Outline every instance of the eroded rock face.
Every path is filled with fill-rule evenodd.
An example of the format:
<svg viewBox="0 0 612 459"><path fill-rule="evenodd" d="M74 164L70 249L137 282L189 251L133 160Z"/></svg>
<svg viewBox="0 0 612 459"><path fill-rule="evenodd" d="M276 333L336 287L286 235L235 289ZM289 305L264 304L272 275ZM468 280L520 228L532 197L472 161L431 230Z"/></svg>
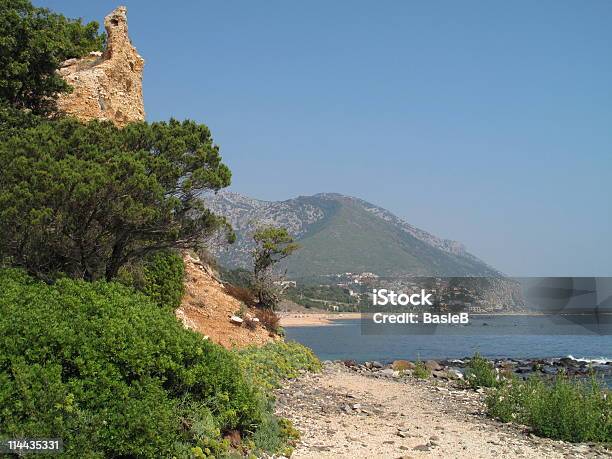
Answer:
<svg viewBox="0 0 612 459"><path fill-rule="evenodd" d="M128 36L127 9L122 5L105 17L104 23L107 35L107 47L103 54L94 52L85 58L65 60L59 71L62 76L74 89L71 93L59 95L58 108L67 115L73 116L85 121L93 119L109 120L122 127L131 122L144 120L145 115L142 91L142 75L144 60L132 45Z"/></svg>

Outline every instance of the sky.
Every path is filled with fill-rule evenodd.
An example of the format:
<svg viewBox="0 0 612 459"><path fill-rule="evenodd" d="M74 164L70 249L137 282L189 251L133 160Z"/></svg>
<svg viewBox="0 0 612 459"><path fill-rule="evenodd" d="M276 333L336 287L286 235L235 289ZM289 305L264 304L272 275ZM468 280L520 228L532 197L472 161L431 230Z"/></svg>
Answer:
<svg viewBox="0 0 612 459"><path fill-rule="evenodd" d="M233 175L231 190L264 200L280 200L323 192L336 192L365 199L438 236L461 241L474 254L510 276L612 276L612 2L608 0L477 1L326 1L236 0L159 2L122 0L127 7L130 37L145 61L143 89L148 121L189 118L208 125ZM113 1L34 0L35 5L48 7L67 16L99 21L119 4Z"/></svg>

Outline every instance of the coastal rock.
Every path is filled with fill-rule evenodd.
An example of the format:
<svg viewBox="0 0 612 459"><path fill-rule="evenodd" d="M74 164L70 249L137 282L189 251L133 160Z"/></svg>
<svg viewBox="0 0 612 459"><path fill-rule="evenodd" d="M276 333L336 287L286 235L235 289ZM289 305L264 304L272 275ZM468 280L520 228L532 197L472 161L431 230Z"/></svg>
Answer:
<svg viewBox="0 0 612 459"><path fill-rule="evenodd" d="M453 367L449 367L446 371L449 376L450 379L463 379L464 375L462 371L458 368Z"/></svg>
<svg viewBox="0 0 612 459"><path fill-rule="evenodd" d="M386 377L394 377L396 373L393 369L389 368L387 368L385 369L381 370L375 374Z"/></svg>
<svg viewBox="0 0 612 459"><path fill-rule="evenodd" d="M424 365L429 370L433 372L434 371L438 371L443 370L443 366L438 363L437 361L433 360L427 360Z"/></svg>
<svg viewBox="0 0 612 459"><path fill-rule="evenodd" d="M61 94L58 98L58 109L64 113L85 121L96 119L109 120L121 128L130 122L143 121L145 117L142 89L142 76L144 60L132 45L128 36L127 11L125 7L121 6L107 15L104 21L107 37L107 45L104 53L93 53L81 59L70 59L62 63L59 73L73 89L71 93Z"/></svg>
<svg viewBox="0 0 612 459"><path fill-rule="evenodd" d="M406 370L412 370L415 368L415 364L407 360L395 360L392 364L392 368L395 370L401 371Z"/></svg>

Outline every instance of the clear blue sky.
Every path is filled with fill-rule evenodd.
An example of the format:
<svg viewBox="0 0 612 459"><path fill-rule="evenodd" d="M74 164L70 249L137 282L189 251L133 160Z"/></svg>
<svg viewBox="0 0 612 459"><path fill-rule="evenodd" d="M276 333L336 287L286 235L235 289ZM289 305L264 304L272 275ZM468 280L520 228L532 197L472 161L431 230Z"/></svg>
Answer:
<svg viewBox="0 0 612 459"><path fill-rule="evenodd" d="M190 118L209 125L233 174L232 190L262 199L277 200L328 191L357 196L389 209L411 223L440 236L462 241L475 254L510 275L612 275L612 1L420 1L214 1L126 1L131 39L145 60L144 93L147 119ZM35 0L36 5L49 7L70 16L99 21L118 4L112 0L91 2Z"/></svg>

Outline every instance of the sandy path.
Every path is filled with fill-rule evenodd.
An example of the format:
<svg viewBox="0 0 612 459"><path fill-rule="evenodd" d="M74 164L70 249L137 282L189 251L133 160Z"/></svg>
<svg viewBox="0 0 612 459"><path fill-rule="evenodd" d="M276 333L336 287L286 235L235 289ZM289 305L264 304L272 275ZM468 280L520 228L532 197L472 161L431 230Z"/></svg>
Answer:
<svg viewBox="0 0 612 459"><path fill-rule="evenodd" d="M482 395L472 391L458 390L442 384L438 386L409 378L397 380L364 376L350 371L340 364L329 364L321 375L308 375L289 383L278 392L278 413L291 419L303 435L292 458L350 457L355 458L415 458L419 457L452 458L547 458L612 457L602 449L539 438L522 432L517 428L488 419L483 413Z"/></svg>

